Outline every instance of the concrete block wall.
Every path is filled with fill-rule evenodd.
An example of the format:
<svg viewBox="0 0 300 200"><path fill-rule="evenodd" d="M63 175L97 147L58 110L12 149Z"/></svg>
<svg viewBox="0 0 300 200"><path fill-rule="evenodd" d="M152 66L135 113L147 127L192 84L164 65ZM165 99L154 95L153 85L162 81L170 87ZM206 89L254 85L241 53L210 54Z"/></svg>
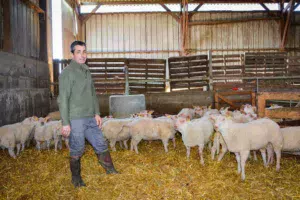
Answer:
<svg viewBox="0 0 300 200"><path fill-rule="evenodd" d="M48 114L50 105L49 100L49 76L48 63L10 53L4 52L0 52L0 122L0 126L18 122L29 116L35 115L40 117Z"/></svg>

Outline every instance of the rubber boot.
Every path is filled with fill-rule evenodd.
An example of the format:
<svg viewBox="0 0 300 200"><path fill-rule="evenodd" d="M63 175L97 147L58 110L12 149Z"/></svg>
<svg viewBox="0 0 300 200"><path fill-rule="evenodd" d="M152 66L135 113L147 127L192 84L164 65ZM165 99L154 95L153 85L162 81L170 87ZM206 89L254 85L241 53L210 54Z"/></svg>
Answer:
<svg viewBox="0 0 300 200"><path fill-rule="evenodd" d="M107 151L109 150L105 151L99 154L97 154L98 159L101 166L105 169L107 175L108 174L117 174L119 173L114 167L109 151Z"/></svg>
<svg viewBox="0 0 300 200"><path fill-rule="evenodd" d="M70 167L72 175L72 183L75 187L75 188L79 187L83 187L87 185L83 182L81 175L81 167L80 158L75 158L71 157L70 160Z"/></svg>

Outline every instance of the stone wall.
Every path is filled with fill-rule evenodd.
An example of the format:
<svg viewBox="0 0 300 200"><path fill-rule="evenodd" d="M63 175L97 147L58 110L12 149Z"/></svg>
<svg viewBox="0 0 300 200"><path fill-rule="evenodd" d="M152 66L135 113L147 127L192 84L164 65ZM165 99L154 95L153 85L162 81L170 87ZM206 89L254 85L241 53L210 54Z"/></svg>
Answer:
<svg viewBox="0 0 300 200"><path fill-rule="evenodd" d="M45 116L49 111L49 72L47 63L38 60L25 57L14 54L4 52L0 52L0 111L0 126L7 124L15 123L21 121L25 118L32 115L41 116Z"/></svg>

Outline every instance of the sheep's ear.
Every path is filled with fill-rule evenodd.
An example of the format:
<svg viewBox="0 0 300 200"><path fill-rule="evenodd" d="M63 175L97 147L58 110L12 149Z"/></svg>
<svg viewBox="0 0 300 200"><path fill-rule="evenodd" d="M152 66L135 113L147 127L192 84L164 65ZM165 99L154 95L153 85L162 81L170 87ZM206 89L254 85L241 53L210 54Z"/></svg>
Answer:
<svg viewBox="0 0 300 200"><path fill-rule="evenodd" d="M47 123L50 118L50 116L49 118L48 116L44 118L44 122Z"/></svg>
<svg viewBox="0 0 300 200"><path fill-rule="evenodd" d="M154 111L155 110L150 110L149 109L148 114L152 114Z"/></svg>
<svg viewBox="0 0 300 200"><path fill-rule="evenodd" d="M34 121L38 121L39 120L37 116L32 116L32 118Z"/></svg>
<svg viewBox="0 0 300 200"><path fill-rule="evenodd" d="M253 110L255 112L257 112L257 109L254 105Z"/></svg>

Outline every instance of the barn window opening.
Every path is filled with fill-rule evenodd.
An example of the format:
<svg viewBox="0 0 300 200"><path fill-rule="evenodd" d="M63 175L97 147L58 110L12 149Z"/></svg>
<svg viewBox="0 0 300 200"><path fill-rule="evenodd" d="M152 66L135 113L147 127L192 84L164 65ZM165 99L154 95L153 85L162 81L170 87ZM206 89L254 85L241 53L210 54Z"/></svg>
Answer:
<svg viewBox="0 0 300 200"><path fill-rule="evenodd" d="M53 45L52 43L53 51L53 59L61 59L63 58L62 35L62 0L54 0L56 1L52 1L52 37Z"/></svg>

